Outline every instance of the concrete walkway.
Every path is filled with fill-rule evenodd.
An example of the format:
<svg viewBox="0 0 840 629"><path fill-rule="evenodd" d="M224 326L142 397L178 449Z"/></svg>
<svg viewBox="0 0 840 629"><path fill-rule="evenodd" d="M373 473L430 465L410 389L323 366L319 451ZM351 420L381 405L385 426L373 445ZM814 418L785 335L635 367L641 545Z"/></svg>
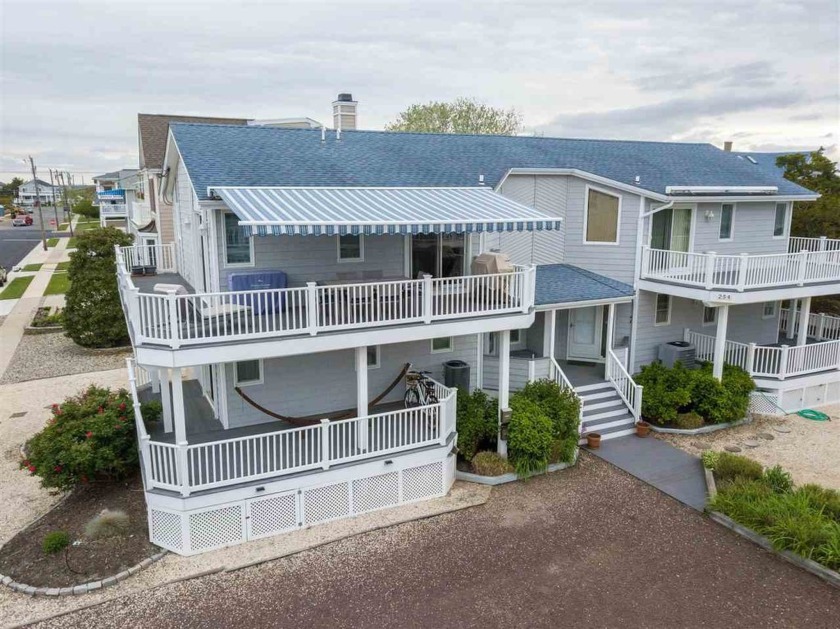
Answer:
<svg viewBox="0 0 840 629"><path fill-rule="evenodd" d="M589 451L593 454L687 505L699 511L704 511L706 499L706 490L704 473L701 460L665 442L650 436L646 438L629 436L601 442L600 448Z"/></svg>

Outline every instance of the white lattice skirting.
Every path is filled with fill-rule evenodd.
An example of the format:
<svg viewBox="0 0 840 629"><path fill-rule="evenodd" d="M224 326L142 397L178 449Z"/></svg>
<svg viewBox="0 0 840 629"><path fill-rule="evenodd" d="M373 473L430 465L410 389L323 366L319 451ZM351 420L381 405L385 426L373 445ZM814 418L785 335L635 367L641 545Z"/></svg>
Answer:
<svg viewBox="0 0 840 629"><path fill-rule="evenodd" d="M431 462L382 473L353 476L354 467L348 468L345 480L265 495L188 511L176 511L153 505L148 508L150 538L154 544L182 555L190 555L377 510L445 495L454 481L455 456L447 456Z"/></svg>
<svg viewBox="0 0 840 629"><path fill-rule="evenodd" d="M806 408L814 409L840 403L840 381L829 382L799 386L793 380L778 389L751 393L749 412L767 415L782 415L786 413L793 413Z"/></svg>

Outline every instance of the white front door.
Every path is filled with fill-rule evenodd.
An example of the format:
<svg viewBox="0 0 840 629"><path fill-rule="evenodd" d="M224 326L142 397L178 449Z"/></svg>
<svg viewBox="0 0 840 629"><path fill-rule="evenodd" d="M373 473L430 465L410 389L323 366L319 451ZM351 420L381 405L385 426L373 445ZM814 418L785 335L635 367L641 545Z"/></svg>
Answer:
<svg viewBox="0 0 840 629"><path fill-rule="evenodd" d="M572 359L596 361L601 359L601 347L603 319L603 308L598 306L588 307L569 310L569 324L567 350L567 358Z"/></svg>

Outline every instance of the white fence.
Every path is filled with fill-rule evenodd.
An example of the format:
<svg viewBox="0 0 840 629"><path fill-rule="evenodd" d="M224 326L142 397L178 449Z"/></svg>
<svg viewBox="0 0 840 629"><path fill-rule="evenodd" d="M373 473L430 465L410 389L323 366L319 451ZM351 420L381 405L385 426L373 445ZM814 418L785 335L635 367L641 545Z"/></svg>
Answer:
<svg viewBox="0 0 840 629"><path fill-rule="evenodd" d="M778 347L760 346L753 343L748 344L727 340L725 344L724 362L738 366L746 370L751 376L773 378L783 380L787 378L829 370L840 369L840 340L827 341L798 346L784 346ZM684 339L695 345L697 359L710 362L714 360L714 347L715 337L687 330Z"/></svg>
<svg viewBox="0 0 840 629"><path fill-rule="evenodd" d="M508 273L480 275L451 278L433 278L429 276L419 280L388 281L324 286L308 283L306 287L296 288L221 292L181 295L140 293L131 281L130 270L153 260L159 271L175 270L174 250L170 244L145 247L117 248L117 269L122 300L127 311L135 343L158 343L177 348L182 345L322 332L375 327L407 323L425 323L462 318L528 312L534 303L535 267Z"/></svg>
<svg viewBox="0 0 840 629"><path fill-rule="evenodd" d="M636 421L641 420L641 408L643 391L643 387L635 383L631 376L620 359L616 356L612 348L607 348L607 354L605 368L607 378L613 385Z"/></svg>
<svg viewBox="0 0 840 629"><path fill-rule="evenodd" d="M578 432L582 435L584 422L583 418L584 410L584 402L577 393L570 381L559 365L553 357L550 357L550 364L549 377L555 381L560 387L563 390L571 391L574 396L577 400L579 405L579 421Z"/></svg>
<svg viewBox="0 0 840 629"><path fill-rule="evenodd" d="M439 401L435 404L414 408L404 409L347 420L335 421L324 419L317 425L184 446L154 441L149 438L141 415L136 383L137 379L133 360L128 359L130 389L134 403L135 418L146 486L177 491L186 496L197 490L209 489L316 469L327 469L336 465L437 444L443 445L456 428L457 390L434 383Z"/></svg>
<svg viewBox="0 0 840 629"><path fill-rule="evenodd" d="M840 317L829 315L822 313L810 313L808 323L808 337L819 341L836 340L840 340ZM788 332L790 328L791 311L785 307L780 310L780 332ZM798 326L798 317L801 315L797 312L796 317Z"/></svg>
<svg viewBox="0 0 840 629"><path fill-rule="evenodd" d="M840 240L836 239L829 239L826 237L813 238L799 237L791 237L789 240L789 252L794 253L804 251L836 251L840 250Z"/></svg>
<svg viewBox="0 0 840 629"><path fill-rule="evenodd" d="M768 255L718 255L714 252L704 253L694 253L655 249L644 246L641 273L642 278L708 289L728 289L742 291L750 289L769 288L784 286L801 286L808 284L840 280L840 245L835 246L839 241L826 241L826 249L813 251L806 249L800 252Z"/></svg>

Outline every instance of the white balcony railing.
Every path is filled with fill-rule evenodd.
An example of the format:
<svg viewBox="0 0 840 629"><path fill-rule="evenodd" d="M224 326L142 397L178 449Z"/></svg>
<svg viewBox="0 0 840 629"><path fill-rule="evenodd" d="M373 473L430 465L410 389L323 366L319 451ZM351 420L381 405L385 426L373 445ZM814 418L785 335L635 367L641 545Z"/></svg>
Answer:
<svg viewBox="0 0 840 629"><path fill-rule="evenodd" d="M139 369L128 359L129 383L134 402L136 424L146 486L176 491L184 495L200 490L217 488L250 481L277 477L309 470L328 469L332 466L434 445L444 445L456 429L457 390L435 383L439 401L431 405L376 414L354 419L335 421L324 419L317 425L184 446L152 441L146 432L141 415L136 385Z"/></svg>
<svg viewBox="0 0 840 629"><path fill-rule="evenodd" d="M134 224L140 226L148 224L151 220L151 207L149 201L138 201L136 200L131 203L131 219Z"/></svg>
<svg viewBox="0 0 840 629"><path fill-rule="evenodd" d="M579 406L579 421L578 432L582 435L583 427L584 403L582 398L578 395L570 381L557 362L552 356L549 360L549 370L550 378L556 382L562 390L571 392L573 396L577 399Z"/></svg>
<svg viewBox="0 0 840 629"><path fill-rule="evenodd" d="M182 295L140 293L131 280L130 269L151 259L158 260L158 271L174 269L174 253L170 244L151 247L117 248L117 270L121 295L134 342L166 345L175 348L185 345L286 336L414 323L421 324L464 318L529 312L534 303L535 267L514 272L447 278L369 282L336 286L319 286L313 282L299 288L218 292Z"/></svg>
<svg viewBox="0 0 840 629"><path fill-rule="evenodd" d="M823 243L826 248L813 250L807 249L794 253L763 255L718 255L714 252L696 253L643 248L641 278L669 283L702 288L709 290L718 289L739 291L840 281L840 246L835 247L836 241L827 240Z"/></svg>
<svg viewBox="0 0 840 629"><path fill-rule="evenodd" d="M612 348L607 348L607 353L605 365L605 374L607 378L613 385L636 421L641 420L641 414L643 387L635 382L623 363L615 354Z"/></svg>
<svg viewBox="0 0 840 629"><path fill-rule="evenodd" d="M790 237L789 244L788 252L795 253L805 251L815 252L830 251L836 251L840 250L840 239L829 239L826 237L813 238L801 237Z"/></svg>
<svg viewBox="0 0 840 629"><path fill-rule="evenodd" d="M125 203L109 204L102 203L99 208L100 216L105 218L124 217L127 215L127 207Z"/></svg>
<svg viewBox="0 0 840 629"><path fill-rule="evenodd" d="M808 331L807 336L817 341L840 340L840 317L829 315L822 313L810 313L808 321ZM788 332L790 324L791 315L790 310L783 307L780 311L779 332ZM797 319L799 315L797 312Z"/></svg>
<svg viewBox="0 0 840 629"><path fill-rule="evenodd" d="M746 370L752 377L769 378L782 380L792 377L840 369L840 340L825 341L804 345L796 345L775 347L758 345L754 343L744 343L727 340L725 344L724 362L738 366ZM697 360L713 362L714 358L714 336L686 330L685 340L695 345Z"/></svg>

